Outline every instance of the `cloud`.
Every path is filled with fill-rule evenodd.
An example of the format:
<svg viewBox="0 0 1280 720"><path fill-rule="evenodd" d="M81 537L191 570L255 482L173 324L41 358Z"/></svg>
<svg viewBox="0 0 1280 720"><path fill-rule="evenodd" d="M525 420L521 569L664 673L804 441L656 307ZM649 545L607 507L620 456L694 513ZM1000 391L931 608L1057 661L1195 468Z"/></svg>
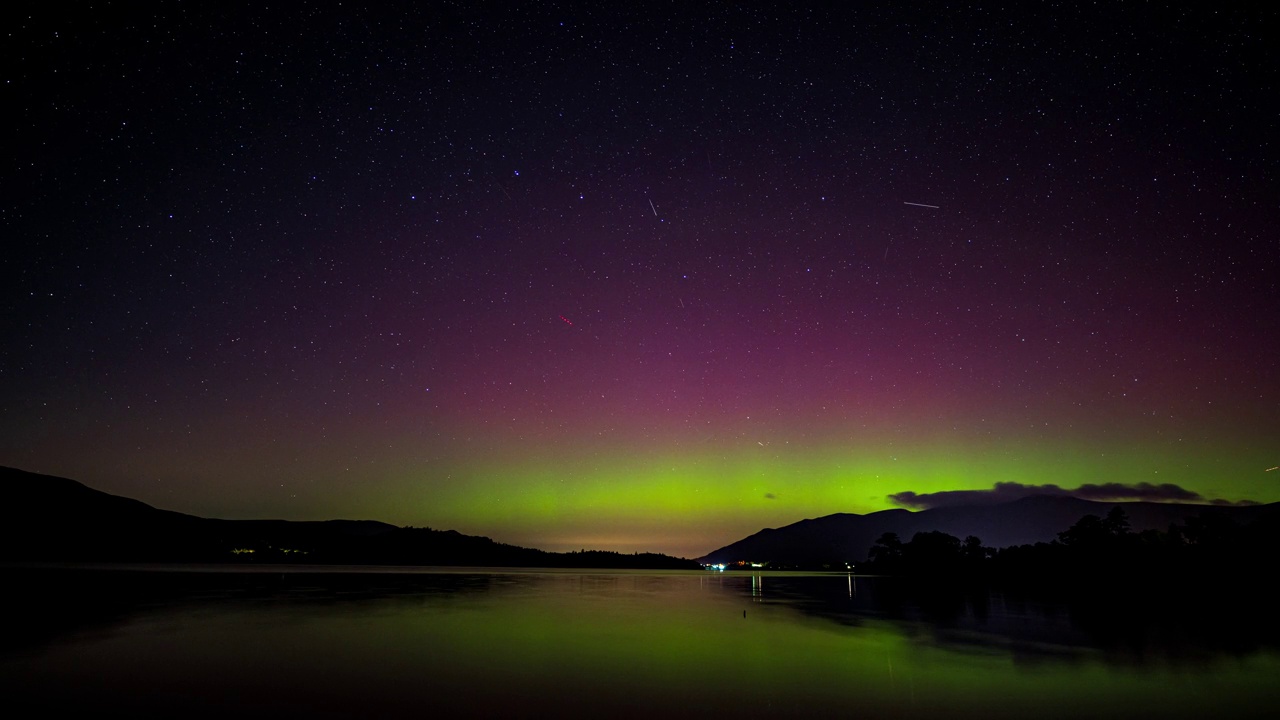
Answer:
<svg viewBox="0 0 1280 720"><path fill-rule="evenodd" d="M1230 501L1219 499L1206 499L1200 494L1169 483L1157 485L1145 482L1130 484L1116 483L1086 484L1074 489L1063 488L1055 484L1029 485L1013 482L996 483L990 490L962 490L920 494L910 491L899 492L888 496L889 500L901 506L914 509L924 509L965 505L988 505L1007 502L1033 496L1075 497L1088 500L1117 502L1132 501L1202 503L1221 505L1242 505L1257 504L1252 501Z"/></svg>
<svg viewBox="0 0 1280 720"><path fill-rule="evenodd" d="M910 491L906 491L889 495L889 500L901 506L917 509L924 509L947 506L997 504L1036 495L1069 496L1070 492L1052 484L1032 486L1014 482L1000 482L989 490L962 490L920 494Z"/></svg>
<svg viewBox="0 0 1280 720"><path fill-rule="evenodd" d="M1072 493L1077 497L1093 500L1120 501L1132 500L1162 502L1202 502L1206 500L1199 494L1182 488L1174 484L1166 483L1158 485L1143 482L1131 485L1118 483L1092 484L1085 484Z"/></svg>

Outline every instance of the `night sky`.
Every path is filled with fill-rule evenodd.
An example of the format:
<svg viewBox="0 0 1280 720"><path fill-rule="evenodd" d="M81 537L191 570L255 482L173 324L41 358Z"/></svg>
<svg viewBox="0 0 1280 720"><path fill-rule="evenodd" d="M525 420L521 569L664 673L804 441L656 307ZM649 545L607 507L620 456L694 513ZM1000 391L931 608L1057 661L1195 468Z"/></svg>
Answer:
<svg viewBox="0 0 1280 720"><path fill-rule="evenodd" d="M550 550L590 548L700 555L760 529L836 512L866 513L1001 484L1111 487L1109 495L1270 502L1279 501L1280 404L1280 12L1205 4L1190 11L1134 2L1095 6L862 4L839 10L719 3L408 3L353 4L41 3L3 11L0 229L0 464L71 478L163 508L222 518L364 518L457 531Z"/></svg>

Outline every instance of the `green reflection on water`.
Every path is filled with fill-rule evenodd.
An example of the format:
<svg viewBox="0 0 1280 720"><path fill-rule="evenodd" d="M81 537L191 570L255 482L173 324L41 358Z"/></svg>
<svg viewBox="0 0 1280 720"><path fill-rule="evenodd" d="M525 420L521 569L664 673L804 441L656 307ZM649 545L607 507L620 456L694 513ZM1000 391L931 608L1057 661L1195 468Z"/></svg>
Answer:
<svg viewBox="0 0 1280 720"><path fill-rule="evenodd" d="M746 716L846 714L861 717L1216 717L1251 714L1279 707L1272 683L1280 671L1275 653L1259 652L1186 665L1158 661L1119 666L1094 649L1044 647L1044 661L1028 663L995 638L963 643L941 642L937 625L861 616L841 622L804 610L803 598L772 594L769 579L698 574L480 574L462 584L396 591L333 592L296 582L287 590L248 599L239 596L185 601L146 611L105 632L55 644L19 667L6 663L3 669L33 684L75 685L83 701L130 703L157 691L171 709L187 703L215 712L281 708L325 716L418 711L479 716L595 714L665 717L731 712ZM829 580L841 585L854 582L841 576Z"/></svg>

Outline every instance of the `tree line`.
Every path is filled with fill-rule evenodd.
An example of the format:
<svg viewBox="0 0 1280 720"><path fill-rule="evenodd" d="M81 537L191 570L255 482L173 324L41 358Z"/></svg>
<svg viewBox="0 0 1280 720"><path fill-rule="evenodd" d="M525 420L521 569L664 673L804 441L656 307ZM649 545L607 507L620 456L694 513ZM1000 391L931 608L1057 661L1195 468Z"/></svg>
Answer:
<svg viewBox="0 0 1280 720"><path fill-rule="evenodd" d="M1018 582L1065 582L1085 576L1104 576L1113 581L1136 581L1185 573L1250 574L1270 565L1280 547L1280 523L1273 512L1244 526L1211 510L1163 530L1132 531L1126 511L1116 506L1104 518L1089 514L1058 534L1054 541L996 549L984 546L980 538L971 536L961 539L940 531L920 532L905 542L895 533L884 533L869 550L866 563L858 567L859 572L927 577L957 577Z"/></svg>

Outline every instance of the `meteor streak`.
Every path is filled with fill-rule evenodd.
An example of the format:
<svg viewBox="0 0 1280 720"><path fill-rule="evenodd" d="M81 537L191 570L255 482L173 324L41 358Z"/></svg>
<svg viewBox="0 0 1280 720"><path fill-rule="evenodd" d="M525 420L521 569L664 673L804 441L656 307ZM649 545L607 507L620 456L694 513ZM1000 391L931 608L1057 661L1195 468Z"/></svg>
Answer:
<svg viewBox="0 0 1280 720"><path fill-rule="evenodd" d="M934 205L911 202L904 201L905 206L906 205L916 206L935 209L939 209L941 206Z"/></svg>

